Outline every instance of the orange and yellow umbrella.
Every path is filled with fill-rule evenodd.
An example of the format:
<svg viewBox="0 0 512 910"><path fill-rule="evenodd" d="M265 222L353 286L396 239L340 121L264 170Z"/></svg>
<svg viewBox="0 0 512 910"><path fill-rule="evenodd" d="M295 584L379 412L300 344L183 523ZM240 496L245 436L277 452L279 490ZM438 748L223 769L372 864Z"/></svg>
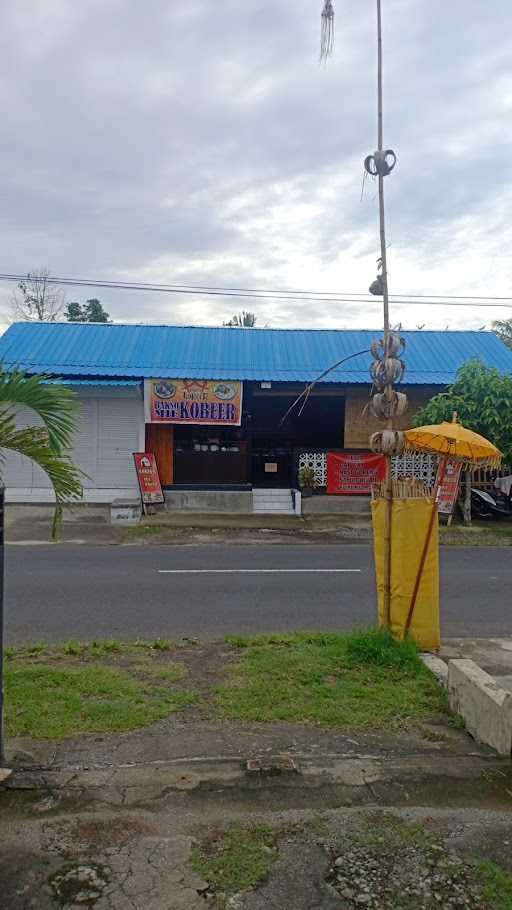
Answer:
<svg viewBox="0 0 512 910"><path fill-rule="evenodd" d="M496 446L482 436L456 422L444 421L435 425L418 427L405 431L405 450L426 452L440 455L452 459L460 460L466 468L485 467L499 467L502 460L502 454Z"/></svg>

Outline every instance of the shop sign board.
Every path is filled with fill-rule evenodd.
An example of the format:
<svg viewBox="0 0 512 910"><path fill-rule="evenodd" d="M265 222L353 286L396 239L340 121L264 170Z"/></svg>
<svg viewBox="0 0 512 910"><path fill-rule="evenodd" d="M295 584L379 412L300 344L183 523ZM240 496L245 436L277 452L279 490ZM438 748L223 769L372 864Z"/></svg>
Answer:
<svg viewBox="0 0 512 910"><path fill-rule="evenodd" d="M373 485L385 479L386 462L384 456L371 453L327 453L327 494L332 495L346 495L369 494Z"/></svg>
<svg viewBox="0 0 512 910"><path fill-rule="evenodd" d="M451 516L453 512L457 499L460 481L460 477L462 468L462 462L448 458L445 463L443 480L439 487L437 496L438 512L445 515ZM439 466L438 473L442 468L442 459Z"/></svg>
<svg viewBox="0 0 512 910"><path fill-rule="evenodd" d="M164 503L165 500L162 489L155 457L153 453L134 453L135 466L142 500L144 506L157 503Z"/></svg>
<svg viewBox="0 0 512 910"><path fill-rule="evenodd" d="M151 423L227 426L241 426L243 384L239 381L207 380L193 380L151 379L145 381L145 404L146 422Z"/></svg>

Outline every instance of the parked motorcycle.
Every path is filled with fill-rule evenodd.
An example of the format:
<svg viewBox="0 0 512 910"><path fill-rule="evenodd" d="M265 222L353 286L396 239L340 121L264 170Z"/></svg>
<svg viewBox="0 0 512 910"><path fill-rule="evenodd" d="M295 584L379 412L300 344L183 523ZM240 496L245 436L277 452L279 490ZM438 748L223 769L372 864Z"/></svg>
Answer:
<svg viewBox="0 0 512 910"><path fill-rule="evenodd" d="M471 513L473 518L483 520L493 520L512 519L512 498L497 490L491 493L484 490L473 488L471 492Z"/></svg>

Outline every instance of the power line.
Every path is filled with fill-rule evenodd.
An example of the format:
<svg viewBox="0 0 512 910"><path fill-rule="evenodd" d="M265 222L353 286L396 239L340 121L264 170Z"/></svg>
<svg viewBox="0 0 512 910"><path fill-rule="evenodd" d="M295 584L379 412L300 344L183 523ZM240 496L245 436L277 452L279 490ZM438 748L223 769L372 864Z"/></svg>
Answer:
<svg viewBox="0 0 512 910"><path fill-rule="evenodd" d="M169 290L180 292L190 291L195 292L203 291L215 293L227 293L225 292L261 294L273 296L280 295L306 295L323 299L346 297L355 298L361 297L372 299L367 293L355 292L326 292L310 290L272 289L228 287L163 283L125 282L105 280L101 281L88 279L47 276L50 283L108 287L117 287L138 289ZM449 295L425 294L427 295L394 293L393 298L422 299L443 299L489 301L503 300L512 302L512 296L486 295ZM6 274L0 274L0 279L14 281L27 280L28 275Z"/></svg>
<svg viewBox="0 0 512 910"><path fill-rule="evenodd" d="M106 289L192 295L243 298L258 300L288 300L298 302L308 302L355 303L378 304L376 297L355 292L337 292L295 291L214 287L189 285L172 285L136 282L105 281L68 277L48 276L48 282L66 286L99 288ZM395 306L414 305L492 307L512 308L512 297L486 296L391 294L390 298ZM28 275L0 274L0 281L17 282L28 279Z"/></svg>

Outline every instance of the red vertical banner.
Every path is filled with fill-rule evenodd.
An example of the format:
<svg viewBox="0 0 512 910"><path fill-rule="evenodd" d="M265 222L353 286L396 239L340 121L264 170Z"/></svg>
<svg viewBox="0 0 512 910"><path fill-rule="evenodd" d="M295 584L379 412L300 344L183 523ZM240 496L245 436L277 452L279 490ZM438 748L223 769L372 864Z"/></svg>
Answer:
<svg viewBox="0 0 512 910"><path fill-rule="evenodd" d="M453 459L447 458L445 462L444 475L438 490L437 499L439 513L451 516L457 499L460 481L462 466L461 462ZM443 460L441 459L438 472L442 470Z"/></svg>
<svg viewBox="0 0 512 910"><path fill-rule="evenodd" d="M386 464L384 455L368 453L327 453L327 493L331 495L350 495L369 494L373 485L385 479Z"/></svg>
<svg viewBox="0 0 512 910"><path fill-rule="evenodd" d="M153 453L134 453L135 466L142 500L144 506L157 503L163 503L165 500L162 489L155 457Z"/></svg>

